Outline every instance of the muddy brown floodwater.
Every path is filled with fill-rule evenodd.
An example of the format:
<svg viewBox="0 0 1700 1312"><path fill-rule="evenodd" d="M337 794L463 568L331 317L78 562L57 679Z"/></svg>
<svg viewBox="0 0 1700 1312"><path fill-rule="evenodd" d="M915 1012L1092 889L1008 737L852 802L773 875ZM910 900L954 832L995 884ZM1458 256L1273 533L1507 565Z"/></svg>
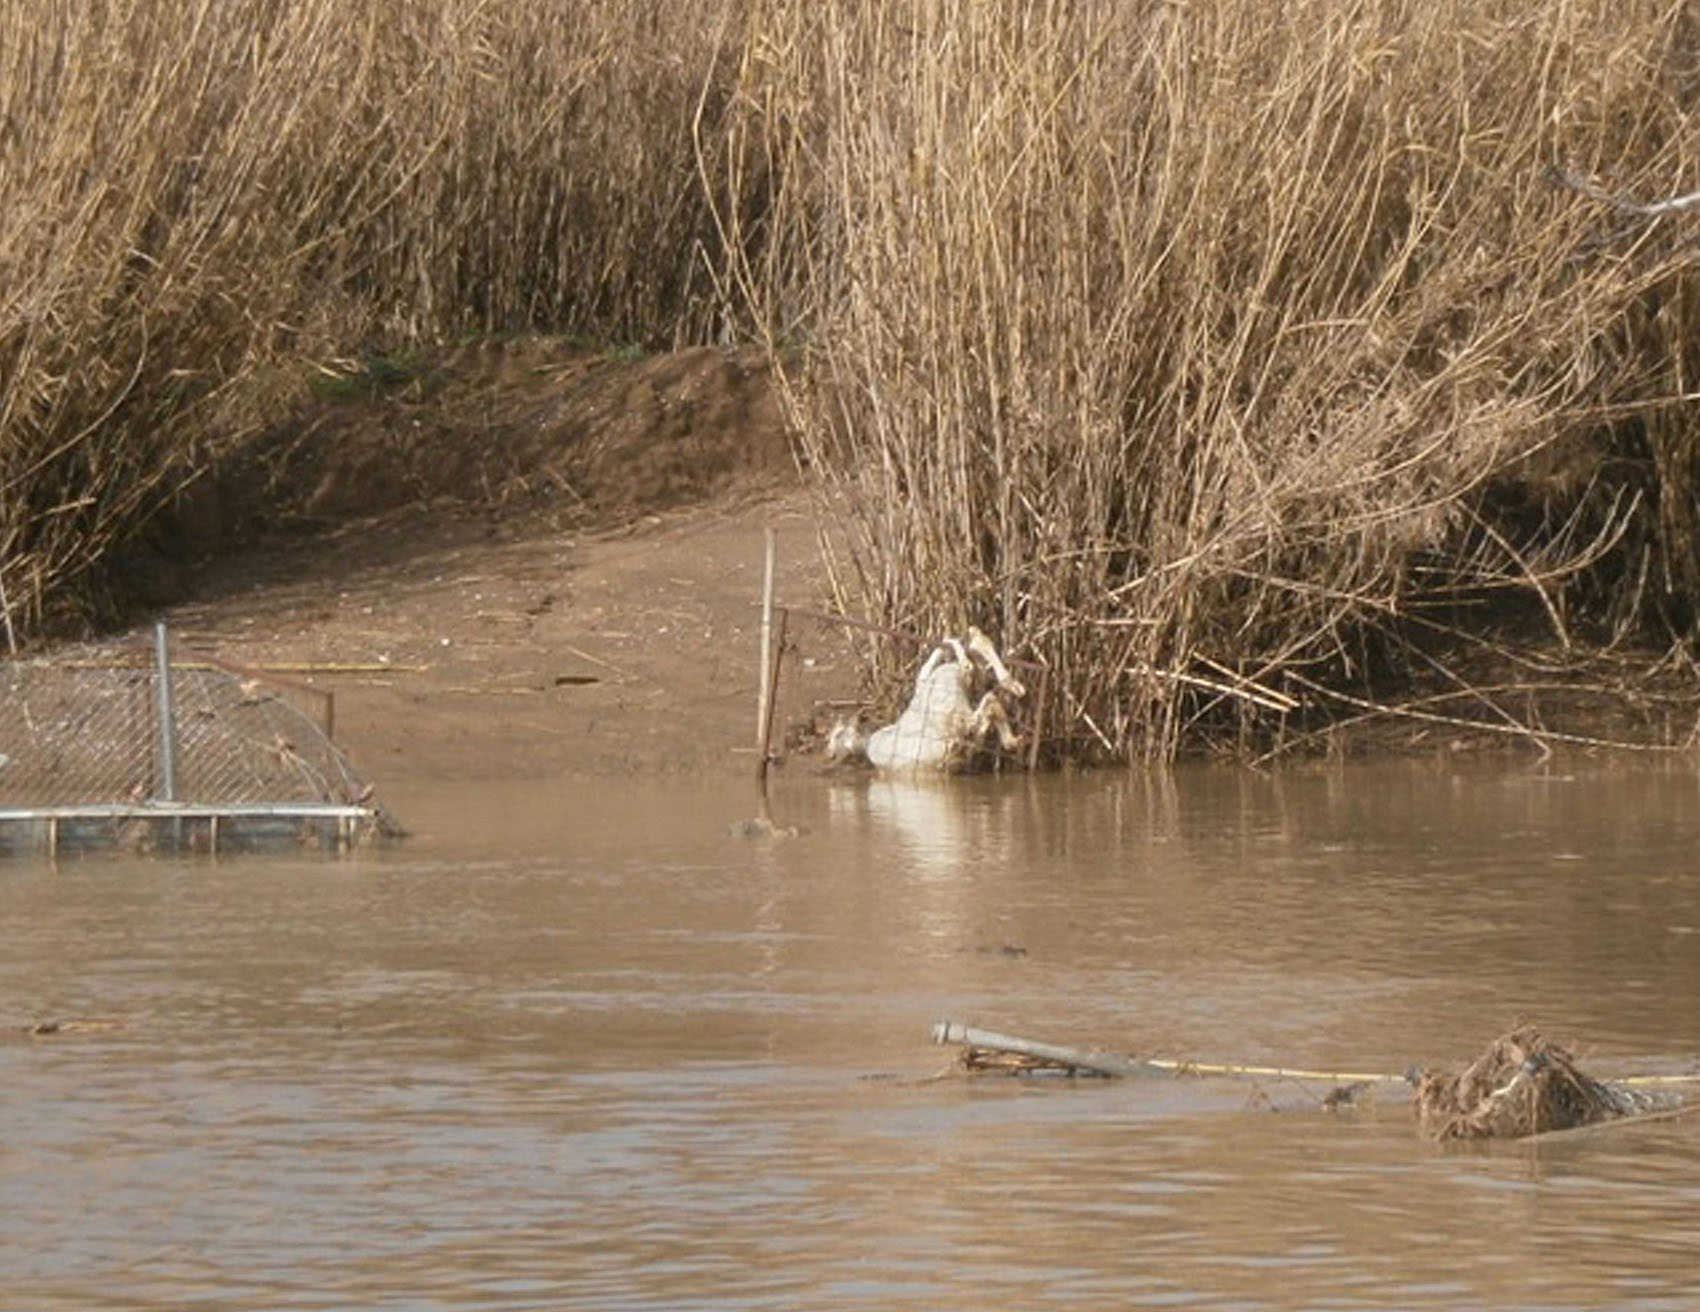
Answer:
<svg viewBox="0 0 1700 1312"><path fill-rule="evenodd" d="M1520 1016L1574 1046L1592 1073L1693 1073L1700 1029L1700 775L1587 762L1523 769L1402 763L1260 777L1232 772L975 781L933 788L817 778L782 780L772 805L797 838L750 842L726 831L755 808L749 785L688 779L416 787L389 800L419 832L405 845L348 859L90 860L0 870L0 1306L9 1309L945 1309L1178 1306L1225 1308L1691 1308L1700 1297L1700 1117L1622 1126L1527 1144L1443 1148L1419 1139L1398 1096L1345 1114L1320 1111L1316 1091L1284 1080L1176 1079L1106 1082L949 1076L928 1031L944 1017L1053 1041L1189 1058L1384 1071L1465 1060ZM84 1020L46 1037L23 1033L39 1019Z"/></svg>

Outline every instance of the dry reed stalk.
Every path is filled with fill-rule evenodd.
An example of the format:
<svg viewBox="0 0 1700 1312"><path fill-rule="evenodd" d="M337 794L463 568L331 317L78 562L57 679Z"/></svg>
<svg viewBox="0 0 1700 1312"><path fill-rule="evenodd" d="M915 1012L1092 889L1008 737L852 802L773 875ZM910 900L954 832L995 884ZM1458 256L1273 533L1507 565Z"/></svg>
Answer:
<svg viewBox="0 0 1700 1312"><path fill-rule="evenodd" d="M19 620L36 623L45 609L99 609L98 577L160 505L271 421L309 372L302 362L403 353L415 342L539 326L662 347L716 335L728 319L705 253L714 243L709 211L691 182L698 162L690 126L717 74L719 10L598 0L567 7L540 1L431 0L350 8L323 0L123 0L94 8L0 0L0 434L0 567ZM706 107L716 159L724 99Z"/></svg>
<svg viewBox="0 0 1700 1312"><path fill-rule="evenodd" d="M1700 180L1700 151L1683 128L1699 46L1683 5L1664 0L1558 7L1392 1L1103 6L768 0L752 16L741 93L763 118L741 127L787 181L777 200L808 309L809 367L786 401L852 532L839 586L885 624L946 633L974 621L1049 666L1071 716L1117 756L1168 756L1198 732L1269 717L1253 699L1214 697L1193 678L1204 656L1265 687L1294 667L1355 679L1382 632L1428 598L1507 588L1533 593L1566 640L1565 601L1645 547L1674 569L1693 566L1694 502L1626 496L1633 484L1678 486L1694 455L1683 438L1653 433L1662 465L1596 479L1601 452L1619 459L1686 383L1671 377L1670 342L1690 318L1651 312L1692 276L1691 246L1603 230L1600 205L1549 183L1555 160L1612 176L1632 194L1668 194ZM1663 588L1667 613L1693 618L1679 588Z"/></svg>

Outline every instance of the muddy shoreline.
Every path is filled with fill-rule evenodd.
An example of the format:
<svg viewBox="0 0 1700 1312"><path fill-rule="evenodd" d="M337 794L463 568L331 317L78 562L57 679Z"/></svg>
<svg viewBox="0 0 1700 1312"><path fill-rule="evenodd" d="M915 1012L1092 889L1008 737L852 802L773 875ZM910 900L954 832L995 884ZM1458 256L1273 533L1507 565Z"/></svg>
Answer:
<svg viewBox="0 0 1700 1312"><path fill-rule="evenodd" d="M780 595L801 604L818 604L820 565L810 540L807 499L795 491L648 517L624 530L538 536L497 543L446 531L432 549L329 574L308 568L324 548L267 561L282 577L174 607L165 614L184 652L202 651L334 693L336 737L363 776L377 784L644 773L753 771L763 535L769 525L781 534ZM855 697L856 674L846 649L836 656L817 640L806 655L792 643L777 739L809 719L817 702ZM360 553L352 539L332 560Z"/></svg>

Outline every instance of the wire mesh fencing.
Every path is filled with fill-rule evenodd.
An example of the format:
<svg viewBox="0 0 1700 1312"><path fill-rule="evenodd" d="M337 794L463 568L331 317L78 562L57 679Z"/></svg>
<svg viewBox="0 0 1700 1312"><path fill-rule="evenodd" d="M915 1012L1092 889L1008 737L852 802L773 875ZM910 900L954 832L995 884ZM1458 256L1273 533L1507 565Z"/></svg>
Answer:
<svg viewBox="0 0 1700 1312"><path fill-rule="evenodd" d="M34 811L100 808L141 811L191 808L210 814L264 809L276 814L321 807L366 808L376 833L398 832L328 734L328 700L323 724L262 674L204 662L172 663L164 680L161 663L139 654L92 651L54 659L0 662L0 810L22 818Z"/></svg>
<svg viewBox="0 0 1700 1312"><path fill-rule="evenodd" d="M219 668L173 668L170 730L161 723L158 675L150 668L104 667L90 663L10 663L0 670L0 801L9 806L176 801L206 804L364 801L368 791L317 723L291 701L258 681ZM167 752L172 764L171 788L166 787Z"/></svg>

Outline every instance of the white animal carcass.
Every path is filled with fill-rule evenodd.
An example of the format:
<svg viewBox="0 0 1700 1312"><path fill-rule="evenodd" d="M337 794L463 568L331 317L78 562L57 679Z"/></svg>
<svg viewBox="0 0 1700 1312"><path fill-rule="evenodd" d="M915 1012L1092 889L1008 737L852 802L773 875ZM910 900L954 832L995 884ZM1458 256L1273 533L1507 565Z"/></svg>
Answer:
<svg viewBox="0 0 1700 1312"><path fill-rule="evenodd" d="M875 768L890 771L953 770L968 766L992 733L1007 752L1021 742L1011 726L1002 696L1023 697L1025 687L1013 676L986 635L971 626L966 642L949 637L930 653L918 676L908 705L895 722L867 733L854 721L841 721L828 736L827 756L836 761L863 755ZM975 701L972 694L978 674L977 657L997 684Z"/></svg>

